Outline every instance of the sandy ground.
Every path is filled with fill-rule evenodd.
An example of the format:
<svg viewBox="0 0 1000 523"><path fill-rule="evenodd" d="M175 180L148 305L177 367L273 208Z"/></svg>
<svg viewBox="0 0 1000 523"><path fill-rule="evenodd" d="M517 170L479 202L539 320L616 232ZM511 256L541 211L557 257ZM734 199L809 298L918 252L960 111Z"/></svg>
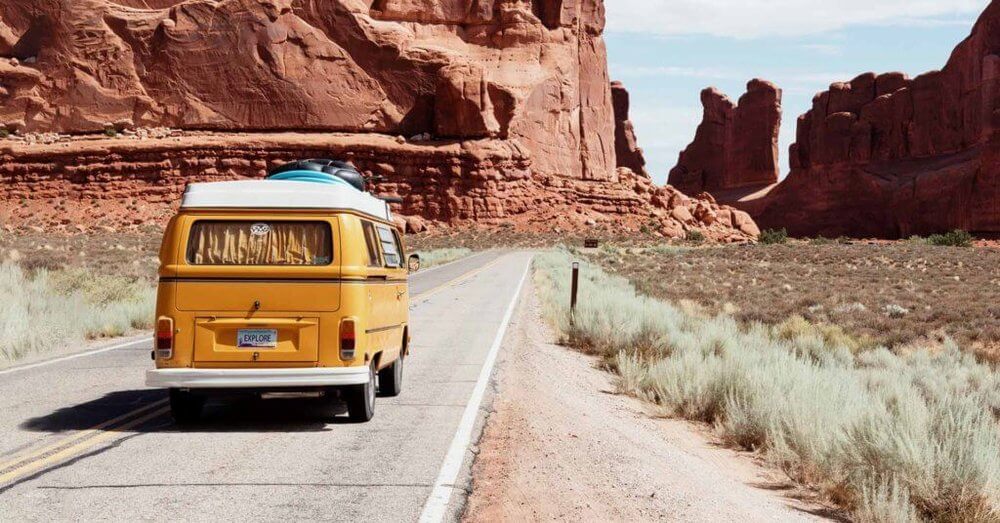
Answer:
<svg viewBox="0 0 1000 523"><path fill-rule="evenodd" d="M782 521L819 520L823 509L792 498L793 493L778 472L759 466L751 457L719 446L705 428L687 422L655 417L652 407L638 400L614 394L613 376L595 367L597 360L554 344L552 331L540 320L538 303L532 290L522 303L499 363L497 396L473 466L473 488L467 504L464 519L471 522L522 521Z"/></svg>

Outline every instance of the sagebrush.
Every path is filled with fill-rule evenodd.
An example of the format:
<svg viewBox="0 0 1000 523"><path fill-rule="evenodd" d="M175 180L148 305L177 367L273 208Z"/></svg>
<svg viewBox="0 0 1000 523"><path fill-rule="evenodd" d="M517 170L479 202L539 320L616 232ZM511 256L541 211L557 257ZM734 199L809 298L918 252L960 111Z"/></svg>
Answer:
<svg viewBox="0 0 1000 523"><path fill-rule="evenodd" d="M548 315L568 344L599 355L618 373L620 390L655 402L672 414L712 424L729 444L759 452L800 483L817 489L859 521L996 521L1000 515L1000 376L951 343L937 352L919 351L900 356L885 349L859 351L834 333L742 323L724 313L714 316L698 314L640 294L626 279L605 274L598 266L583 263L579 306L571 322L568 308L570 253L560 251L536 257L536 283Z"/></svg>
<svg viewBox="0 0 1000 523"><path fill-rule="evenodd" d="M429 268L438 265L440 265L466 257L470 255L472 251L467 248L444 248L440 249L419 251L415 253L420 257L422 268Z"/></svg>
<svg viewBox="0 0 1000 523"><path fill-rule="evenodd" d="M131 330L151 328L155 302L155 289L151 283L142 280L96 274L82 269L54 270L41 269L30 274L17 264L8 262L0 265L0 366L4 366L27 356L73 345L93 338L121 336Z"/></svg>
<svg viewBox="0 0 1000 523"><path fill-rule="evenodd" d="M885 244L794 243L764 246L728 246L668 251L653 249L621 249L586 254L588 258L613 273L627 278L644 294L675 303L688 300L703 308L706 314L726 312L746 323L782 324L797 316L823 330L839 329L843 336L853 338L850 345L874 348L884 345L897 352L938 345L945 336L954 339L965 352L974 352L984 360L1000 366L1000 249L979 248L965 249L933 247L922 241Z"/></svg>

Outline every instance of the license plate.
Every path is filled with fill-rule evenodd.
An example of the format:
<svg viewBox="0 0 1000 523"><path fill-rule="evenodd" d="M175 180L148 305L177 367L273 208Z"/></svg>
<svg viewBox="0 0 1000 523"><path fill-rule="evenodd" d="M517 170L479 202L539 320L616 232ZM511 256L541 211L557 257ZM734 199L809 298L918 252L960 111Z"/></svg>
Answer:
<svg viewBox="0 0 1000 523"><path fill-rule="evenodd" d="M278 339L277 329L239 329L237 333L237 346L240 348L276 348Z"/></svg>

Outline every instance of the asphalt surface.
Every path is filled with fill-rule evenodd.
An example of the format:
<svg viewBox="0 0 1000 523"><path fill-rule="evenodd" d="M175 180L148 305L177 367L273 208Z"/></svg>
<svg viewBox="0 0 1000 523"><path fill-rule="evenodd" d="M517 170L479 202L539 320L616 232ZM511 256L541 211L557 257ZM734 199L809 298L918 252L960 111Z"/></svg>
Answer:
<svg viewBox="0 0 1000 523"><path fill-rule="evenodd" d="M444 460L453 444L484 367L531 257L529 253L487 253L411 276L412 355L406 362L402 396L377 399L375 420L366 424L350 424L343 408L338 415L321 401L308 399L241 399L210 402L204 422L188 427L176 427L166 409L166 392L144 387L144 372L151 367L148 342L84 357L0 374L0 520L177 520L194 521L269 520L416 521L440 478ZM447 514L454 518L464 500L463 485L456 485ZM465 450L465 475L471 453Z"/></svg>

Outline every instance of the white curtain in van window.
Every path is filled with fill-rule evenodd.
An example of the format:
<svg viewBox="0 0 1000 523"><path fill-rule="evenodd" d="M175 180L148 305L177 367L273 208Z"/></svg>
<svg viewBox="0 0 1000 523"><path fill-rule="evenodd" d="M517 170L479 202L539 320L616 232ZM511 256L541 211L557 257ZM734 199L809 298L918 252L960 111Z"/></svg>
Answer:
<svg viewBox="0 0 1000 523"><path fill-rule="evenodd" d="M199 221L192 226L188 246L187 260L193 265L245 265L250 266L273 265L329 265L332 261L332 238L329 224L321 222L273 222L225 221Z"/></svg>

